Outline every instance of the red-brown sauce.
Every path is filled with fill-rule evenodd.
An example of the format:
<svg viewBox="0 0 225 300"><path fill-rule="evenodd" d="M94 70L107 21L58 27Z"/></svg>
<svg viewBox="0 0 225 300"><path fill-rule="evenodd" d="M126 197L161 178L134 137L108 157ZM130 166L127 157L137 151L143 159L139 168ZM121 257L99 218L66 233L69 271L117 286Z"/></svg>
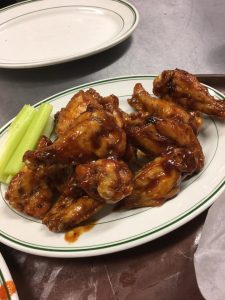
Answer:
<svg viewBox="0 0 225 300"><path fill-rule="evenodd" d="M8 299L8 295L9 293L10 297L12 295L16 292L16 288L14 282L12 281L6 281L6 286L5 288L5 285L0 285L0 299L2 300L6 300ZM8 293L7 292L6 289L7 286Z"/></svg>
<svg viewBox="0 0 225 300"><path fill-rule="evenodd" d="M65 234L65 237L64 237L67 242L72 243L77 241L81 235L82 234L89 231L94 227L96 223L92 222L94 223L88 224L87 224L80 226L76 227L73 229L69 231Z"/></svg>

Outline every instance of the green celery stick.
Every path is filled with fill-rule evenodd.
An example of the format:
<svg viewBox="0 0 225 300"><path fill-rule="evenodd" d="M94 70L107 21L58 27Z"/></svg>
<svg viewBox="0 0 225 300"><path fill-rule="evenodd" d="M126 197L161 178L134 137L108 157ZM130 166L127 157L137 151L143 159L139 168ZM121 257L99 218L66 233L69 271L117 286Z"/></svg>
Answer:
<svg viewBox="0 0 225 300"><path fill-rule="evenodd" d="M3 183L8 184L8 175L3 174L1 177L0 181Z"/></svg>
<svg viewBox="0 0 225 300"><path fill-rule="evenodd" d="M10 132L15 129L15 128L19 126L20 122L20 120L23 120L24 116L29 113L31 109L33 110L35 109L30 107L32 106L26 104L26 105L23 106L23 107L16 116L13 120L9 127L8 132Z"/></svg>
<svg viewBox="0 0 225 300"><path fill-rule="evenodd" d="M13 177L14 176L10 175L6 178L5 183L8 184L9 184L11 180Z"/></svg>
<svg viewBox="0 0 225 300"><path fill-rule="evenodd" d="M51 135L54 128L54 121L53 117L50 116L48 121L46 125L42 134L47 137L50 138Z"/></svg>
<svg viewBox="0 0 225 300"><path fill-rule="evenodd" d="M5 174L11 175L15 175L21 168L23 165L23 157L24 153L28 150L33 150L35 147L39 139L42 134L47 123L52 110L52 105L47 103L43 103L37 111L32 121L25 134L20 142L18 147L11 158L10 159L6 167L5 168Z"/></svg>
<svg viewBox="0 0 225 300"><path fill-rule="evenodd" d="M31 122L35 112L34 108L30 106L27 106L21 110L23 111L18 113L19 117L15 119L14 119L12 127L10 125L10 127L7 134L5 142L0 154L0 180L1 182L5 182L8 176L4 173L5 168L11 157L15 151L20 142L28 127Z"/></svg>

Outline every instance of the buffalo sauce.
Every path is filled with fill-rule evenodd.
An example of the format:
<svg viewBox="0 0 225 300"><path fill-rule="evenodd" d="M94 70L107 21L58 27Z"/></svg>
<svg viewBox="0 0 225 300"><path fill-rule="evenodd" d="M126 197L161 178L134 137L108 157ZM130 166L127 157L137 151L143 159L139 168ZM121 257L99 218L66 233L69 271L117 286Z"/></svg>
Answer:
<svg viewBox="0 0 225 300"><path fill-rule="evenodd" d="M65 237L64 237L67 242L71 243L75 242L79 239L80 235L91 230L95 225L96 223L92 222L94 223L89 224L85 224L81 226L75 227L75 228L71 230L66 233L65 232Z"/></svg>
<svg viewBox="0 0 225 300"><path fill-rule="evenodd" d="M16 288L14 282L12 281L6 281L4 285L0 285L0 299L2 300L6 300L8 299L8 295L10 296L14 294L16 292Z"/></svg>

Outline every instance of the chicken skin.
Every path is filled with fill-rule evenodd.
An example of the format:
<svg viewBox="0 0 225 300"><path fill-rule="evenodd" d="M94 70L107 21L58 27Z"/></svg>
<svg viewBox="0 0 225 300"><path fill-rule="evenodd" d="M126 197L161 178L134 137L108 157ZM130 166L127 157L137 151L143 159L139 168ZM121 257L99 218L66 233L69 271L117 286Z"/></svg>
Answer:
<svg viewBox="0 0 225 300"><path fill-rule="evenodd" d="M153 92L156 96L175 102L184 107L190 110L197 111L209 115L225 119L225 102L217 100L209 94L208 89L199 83L199 82L195 76L183 70L176 69L174 70L168 70L164 71L154 80L153 87Z"/></svg>
<svg viewBox="0 0 225 300"><path fill-rule="evenodd" d="M52 205L53 194L52 191L46 182L45 177L41 169L35 172L26 166L24 166L21 171L16 174L12 179L9 185L5 196L11 206L17 210L36 218L42 218Z"/></svg>
<svg viewBox="0 0 225 300"><path fill-rule="evenodd" d="M132 193L133 187L132 182L133 176L127 165L123 161L110 158L107 159L100 159L96 161L91 162L87 164L78 165L75 170L77 183L89 196L107 203L115 203L119 201Z"/></svg>
<svg viewBox="0 0 225 300"><path fill-rule="evenodd" d="M50 208L54 201L54 197L57 192L57 190L62 184L64 179L68 176L70 172L70 168L68 166L58 165L54 165L46 168L42 167L38 168L35 170L30 169L25 165L12 179L8 187L6 194L6 198L9 202L12 207L33 217L38 218L42 218ZM51 144L51 141L46 138L47 137L42 137L39 142L37 148L39 150Z"/></svg>
<svg viewBox="0 0 225 300"><path fill-rule="evenodd" d="M84 112L88 111L88 109L93 108L105 110L112 114L117 124L120 128L124 128L124 120L122 115L122 111L119 108L119 99L114 95L112 95L105 97L100 96L94 89L89 89L86 91L82 90L75 94L68 103L65 108L62 108L55 116L56 125L55 127L55 131L58 137L64 135L67 131L73 124L74 120L80 116Z"/></svg>
<svg viewBox="0 0 225 300"><path fill-rule="evenodd" d="M184 174L191 174L195 171L196 167L196 161L194 156L192 152L188 150L180 148L181 149L177 148L163 155L148 163L141 169L137 173L134 178L134 186L133 193L129 196L121 201L118 206L121 209L129 209L141 207L158 206L163 204L167 200L173 197L178 193L180 189L180 185L182 178Z"/></svg>
<svg viewBox="0 0 225 300"><path fill-rule="evenodd" d="M100 104L99 106L99 101L102 97L93 89L88 89L90 90L84 91L82 90L75 94L68 103L65 108L62 108L55 116L55 121L56 123L55 127L55 131L58 137L63 136L72 125L74 120L79 117L81 113L83 113L87 111L88 107L92 107L101 108Z"/></svg>
<svg viewBox="0 0 225 300"><path fill-rule="evenodd" d="M132 98L128 100L128 103L134 108L139 111L148 112L149 116L153 116L163 118L172 118L182 122L191 126L194 132L197 133L202 125L202 120L200 116L196 113L192 112L192 113L185 111L182 107L175 103L162 99L155 98L150 95L143 87L140 83L137 83L134 88Z"/></svg>
<svg viewBox="0 0 225 300"><path fill-rule="evenodd" d="M51 145L43 149L34 151L27 151L24 156L25 163L31 168L35 168L39 165L49 165L55 163L72 163L76 164L81 163L85 163L100 158L105 158L109 156L118 157L122 157L126 149L126 134L124 130L118 127L113 116L107 112L97 109L93 109L82 114L74 120L73 125L67 131L65 135L61 136Z"/></svg>
<svg viewBox="0 0 225 300"><path fill-rule="evenodd" d="M112 114L115 120L117 125L121 128L124 128L125 124L125 121L123 116L123 112L119 107L119 98L114 95L109 95L111 96L103 97L98 99L98 103L102 106L102 108Z"/></svg>
<svg viewBox="0 0 225 300"><path fill-rule="evenodd" d="M200 144L197 138L192 129L189 125L182 123L173 119L164 119L153 117L146 119L144 124L139 126L134 126L127 129L127 133L130 140L135 146L144 152L151 155L155 156L159 156L163 153L167 153L169 149L176 147L182 147L190 150L195 156L197 163L196 173L198 172L203 168L204 164L204 155Z"/></svg>
<svg viewBox="0 0 225 300"><path fill-rule="evenodd" d="M73 227L78 224L88 219L93 215L99 211L104 205L101 201L95 200L84 194L84 192L78 187L74 176L72 176L65 187L64 191L53 206L44 217L42 221L51 231L58 232L62 232Z"/></svg>

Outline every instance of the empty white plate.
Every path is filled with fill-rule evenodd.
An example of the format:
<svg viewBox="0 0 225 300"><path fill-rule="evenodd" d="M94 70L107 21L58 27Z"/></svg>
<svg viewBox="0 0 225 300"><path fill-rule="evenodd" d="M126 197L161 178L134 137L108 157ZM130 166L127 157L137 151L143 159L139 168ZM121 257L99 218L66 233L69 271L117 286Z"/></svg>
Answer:
<svg viewBox="0 0 225 300"><path fill-rule="evenodd" d="M38 0L34 1L26 1L0 10L0 67L9 68L26 68L50 65L81 58L94 54L109 48L121 42L131 34L137 25L139 18L137 10L130 4L124 1L118 0Z"/></svg>

